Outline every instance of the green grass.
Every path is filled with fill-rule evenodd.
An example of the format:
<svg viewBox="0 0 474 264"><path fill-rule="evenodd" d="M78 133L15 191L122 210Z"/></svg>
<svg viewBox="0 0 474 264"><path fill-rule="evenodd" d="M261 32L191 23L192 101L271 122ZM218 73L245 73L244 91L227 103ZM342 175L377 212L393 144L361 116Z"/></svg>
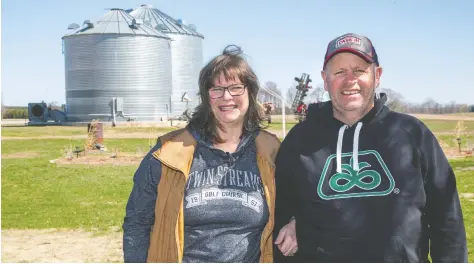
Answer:
<svg viewBox="0 0 474 264"><path fill-rule="evenodd" d="M73 126L69 127L63 126L46 126L40 127L30 126L18 127L2 127L1 135L11 137L23 137L46 136L71 136L80 135L87 136L87 126ZM108 133L130 133L141 132L145 133L162 132L168 132L177 129L172 127L119 127L111 128L113 127L104 126L104 136L106 137Z"/></svg>
<svg viewBox="0 0 474 264"><path fill-rule="evenodd" d="M45 228L72 228L97 229L101 230L120 225L123 218L126 199L131 187L131 176L134 171L134 167L114 167L110 166L98 167L75 166L71 167L57 167L53 164L49 164L44 160L30 160L26 165L23 160L11 161L2 160L2 175L4 175L2 182L2 229L9 228L25 229L30 228L40 229Z"/></svg>
<svg viewBox="0 0 474 264"><path fill-rule="evenodd" d="M474 157L468 157L470 158L451 159L450 163L454 170L456 175L458 192L461 194L464 193L474 193ZM467 238L468 244L468 257L471 262L474 260L474 198L470 198L468 199L461 197L461 203L465 224ZM467 170L468 167L471 170Z"/></svg>
<svg viewBox="0 0 474 264"><path fill-rule="evenodd" d="M51 126L38 127L32 126L25 126L21 127L19 126L17 127L2 127L1 132L2 138L3 136L14 137L23 137L46 136L62 136L83 135L87 135L87 127L73 127Z"/></svg>
<svg viewBox="0 0 474 264"><path fill-rule="evenodd" d="M461 149L464 150L468 150L469 147L473 148L474 146L474 133L466 134L468 133L461 135ZM458 149L457 136L453 135L437 135L437 138L447 144L449 147Z"/></svg>
<svg viewBox="0 0 474 264"><path fill-rule="evenodd" d="M283 126L282 123L276 123L274 122L268 126L268 129L275 130L281 130ZM298 123L293 122L289 123L287 122L285 125L286 131L288 132L292 128Z"/></svg>
<svg viewBox="0 0 474 264"><path fill-rule="evenodd" d="M74 146L83 144L82 140L17 140L13 141L2 141L2 155L28 151L38 152L39 156L34 158L22 159L14 159L2 158L2 228L33 228L37 229L46 228L79 228L104 230L113 226L120 226L123 219L126 200L132 187L132 178L137 166L88 166L84 165L66 166L60 166L50 163L49 160L61 157L64 149L70 145ZM109 149L116 147L125 152L136 152L138 148L147 150L148 139L127 139L125 140L107 140L107 145Z"/></svg>
<svg viewBox="0 0 474 264"><path fill-rule="evenodd" d="M425 120L420 120L427 126L428 126L433 133L442 132L453 132L457 125L459 121L455 120L441 120L427 119L423 119ZM463 121L463 123L466 129L466 133L467 132L469 131L474 133L474 121Z"/></svg>

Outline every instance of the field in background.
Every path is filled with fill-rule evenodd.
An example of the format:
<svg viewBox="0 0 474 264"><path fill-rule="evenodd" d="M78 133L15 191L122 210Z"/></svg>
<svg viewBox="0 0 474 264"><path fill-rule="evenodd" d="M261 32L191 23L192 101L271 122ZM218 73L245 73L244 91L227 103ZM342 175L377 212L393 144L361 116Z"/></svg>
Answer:
<svg viewBox="0 0 474 264"><path fill-rule="evenodd" d="M133 183L133 174L138 166L139 158L127 163L111 163L107 161L98 164L79 158L80 162L73 164L63 163L67 151L84 145L87 137L86 127L2 127L2 260L8 262L83 262L87 261L100 262L122 262L121 233L125 205ZM426 125L432 129L446 152L452 157L450 161L456 173L466 224L469 243L469 260L474 260L474 157L462 158L453 158L458 155L456 137L454 131L460 117L458 115L446 120L423 119ZM157 136L176 128L130 127L112 127L104 126L104 143L109 150L101 157L111 161L131 154L143 156L155 142ZM469 114L464 118L463 149L474 142L474 120ZM281 117L275 116L269 130L277 134L281 133ZM288 118L287 130L296 123L296 119Z"/></svg>

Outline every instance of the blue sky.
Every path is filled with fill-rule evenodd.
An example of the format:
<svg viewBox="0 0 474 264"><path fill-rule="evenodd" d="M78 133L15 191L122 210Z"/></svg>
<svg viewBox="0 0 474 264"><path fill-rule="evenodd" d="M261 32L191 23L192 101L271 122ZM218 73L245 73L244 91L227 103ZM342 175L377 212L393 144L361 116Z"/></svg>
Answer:
<svg viewBox="0 0 474 264"><path fill-rule="evenodd" d="M175 18L181 18L196 25L199 32L204 34L203 51L204 63L220 53L227 44L238 44L244 49L262 84L269 80L277 83L280 89L285 90L293 84L293 78L305 71L313 76L313 86L321 85L320 72L327 43L335 37L348 32L352 32L368 36L373 42L384 70L381 85L399 92L410 102L420 102L428 98L444 103L451 101L474 104L474 15L474 1L466 0L443 1L439 0L341 0L337 1L323 0L304 1L250 0L225 1L219 0L180 0L138 1L130 0L32 1L2 0L2 76L1 83L3 104L26 106L28 102L47 101L65 102L64 59L61 50L61 39L70 23L82 24L85 19L96 21L107 12L106 8L117 7L127 9L149 3Z"/></svg>

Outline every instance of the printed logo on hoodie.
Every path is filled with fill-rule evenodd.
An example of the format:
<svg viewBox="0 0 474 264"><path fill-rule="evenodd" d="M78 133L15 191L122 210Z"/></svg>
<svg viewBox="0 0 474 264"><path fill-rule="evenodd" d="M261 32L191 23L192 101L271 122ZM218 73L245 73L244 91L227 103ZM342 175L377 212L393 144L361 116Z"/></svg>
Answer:
<svg viewBox="0 0 474 264"><path fill-rule="evenodd" d="M244 206L250 208L259 213L262 213L263 202L262 198L264 194L262 187L261 177L251 171L237 170L228 167L226 163L215 167L211 167L201 171L196 170L190 173L188 182L186 188L186 208L191 208L197 206L207 205L208 201L213 201L225 199L233 200L239 202Z"/></svg>
<svg viewBox="0 0 474 264"><path fill-rule="evenodd" d="M322 199L326 200L358 197L383 196L390 194L394 190L395 184L394 179L385 163L379 153L374 150L372 150L358 152L358 166L354 166L353 153L342 153L342 170L339 174L336 170L336 154L329 156L324 166L318 186L318 194Z"/></svg>

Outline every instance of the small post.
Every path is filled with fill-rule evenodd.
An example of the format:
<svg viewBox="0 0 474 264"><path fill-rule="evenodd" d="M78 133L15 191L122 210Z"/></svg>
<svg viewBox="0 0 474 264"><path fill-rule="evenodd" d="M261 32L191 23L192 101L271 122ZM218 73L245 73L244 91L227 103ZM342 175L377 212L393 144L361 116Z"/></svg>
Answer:
<svg viewBox="0 0 474 264"><path fill-rule="evenodd" d="M116 99L114 96L112 99L112 106L113 120L112 127L115 127L116 125L116 111L115 113L116 105Z"/></svg>
<svg viewBox="0 0 474 264"><path fill-rule="evenodd" d="M283 131L282 137L285 138L286 136L286 115L285 110L286 106L285 102L286 103L284 92L283 95L283 97L281 97L282 105L282 133Z"/></svg>
<svg viewBox="0 0 474 264"><path fill-rule="evenodd" d="M459 137L455 140L457 140L459 153L461 153L461 138Z"/></svg>

